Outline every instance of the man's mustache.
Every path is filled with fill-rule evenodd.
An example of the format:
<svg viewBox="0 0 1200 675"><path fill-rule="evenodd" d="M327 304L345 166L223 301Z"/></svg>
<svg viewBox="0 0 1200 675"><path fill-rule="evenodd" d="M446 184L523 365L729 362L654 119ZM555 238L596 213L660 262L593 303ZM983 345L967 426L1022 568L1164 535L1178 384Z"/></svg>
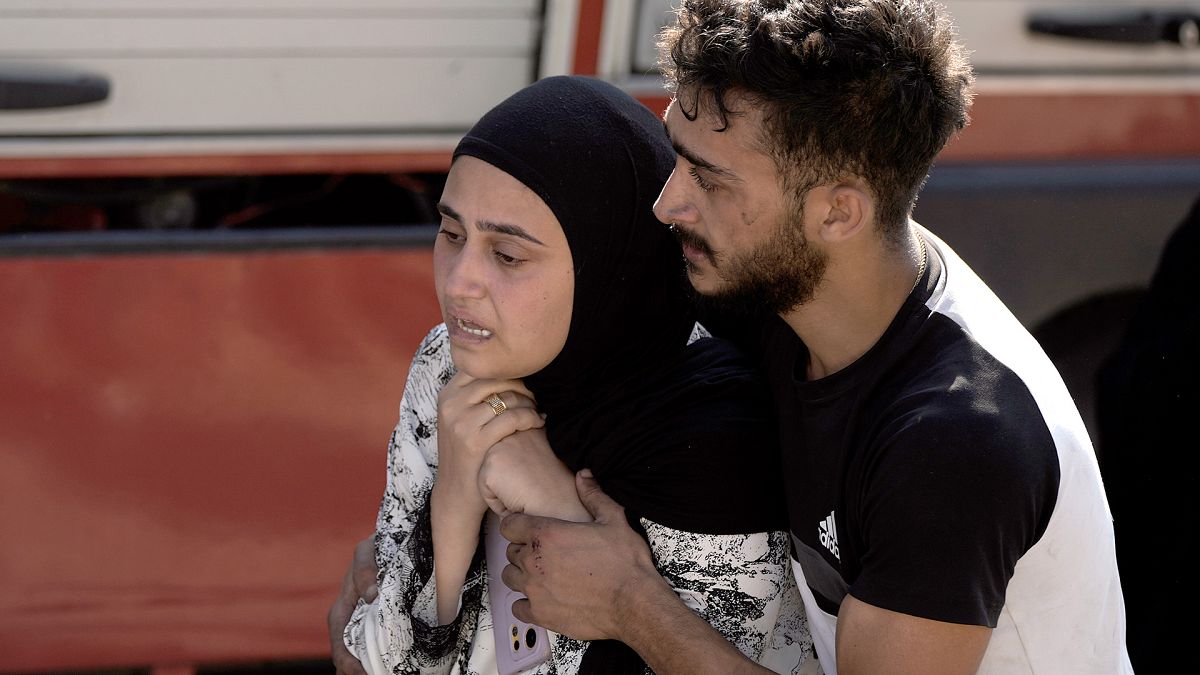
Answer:
<svg viewBox="0 0 1200 675"><path fill-rule="evenodd" d="M714 252L707 242L703 238L696 234L683 228L676 223L673 223L668 227L682 245L691 247L696 249L703 253L710 262L714 261Z"/></svg>

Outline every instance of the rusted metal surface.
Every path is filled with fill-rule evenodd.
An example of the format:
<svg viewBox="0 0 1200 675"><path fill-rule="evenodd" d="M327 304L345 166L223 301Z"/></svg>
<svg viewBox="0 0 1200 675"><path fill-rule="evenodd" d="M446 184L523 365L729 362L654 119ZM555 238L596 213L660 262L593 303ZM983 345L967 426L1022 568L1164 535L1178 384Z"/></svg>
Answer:
<svg viewBox="0 0 1200 675"><path fill-rule="evenodd" d="M395 419L409 360L422 334L438 320L428 249L376 252L312 252L0 258L0 636L0 671L146 666L319 657L328 651L324 620L355 542L371 532L384 481L385 444Z"/></svg>

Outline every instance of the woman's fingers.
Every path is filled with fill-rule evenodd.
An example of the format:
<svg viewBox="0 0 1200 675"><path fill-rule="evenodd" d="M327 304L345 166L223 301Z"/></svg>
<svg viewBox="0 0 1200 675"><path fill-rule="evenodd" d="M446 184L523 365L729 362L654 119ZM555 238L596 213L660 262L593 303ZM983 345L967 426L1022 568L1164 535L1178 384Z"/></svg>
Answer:
<svg viewBox="0 0 1200 675"><path fill-rule="evenodd" d="M480 431L480 439L485 447L489 448L502 439L516 432L543 427L545 422L536 409L529 407L520 407L507 410L499 415L495 415L483 425Z"/></svg>
<svg viewBox="0 0 1200 675"><path fill-rule="evenodd" d="M483 400L493 393L504 392L511 392L525 397L531 400L536 399L532 393L521 380L511 379L471 379L462 381L461 390L469 397L478 400Z"/></svg>

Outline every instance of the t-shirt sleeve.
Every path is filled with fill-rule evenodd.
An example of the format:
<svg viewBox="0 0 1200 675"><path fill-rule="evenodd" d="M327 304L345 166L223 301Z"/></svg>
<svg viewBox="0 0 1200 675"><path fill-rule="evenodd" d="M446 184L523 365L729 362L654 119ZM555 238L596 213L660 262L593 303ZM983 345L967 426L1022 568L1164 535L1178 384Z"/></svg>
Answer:
<svg viewBox="0 0 1200 675"><path fill-rule="evenodd" d="M861 523L856 544L861 550L861 572L848 591L857 599L879 607L939 621L995 627L1005 600L1005 591L1018 560L1043 535L1057 496L1059 469L1054 442L1032 399L1006 402L1029 410L1026 415L979 406L955 406L953 415L934 409L920 409L901 415L880 432L871 462L865 463L862 495L854 519Z"/></svg>

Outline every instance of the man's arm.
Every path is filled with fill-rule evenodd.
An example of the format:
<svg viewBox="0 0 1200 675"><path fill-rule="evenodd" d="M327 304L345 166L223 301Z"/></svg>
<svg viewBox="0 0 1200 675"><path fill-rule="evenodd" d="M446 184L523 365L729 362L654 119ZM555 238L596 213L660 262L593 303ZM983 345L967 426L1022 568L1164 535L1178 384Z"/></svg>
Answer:
<svg viewBox="0 0 1200 675"><path fill-rule="evenodd" d="M356 545L352 562L346 573L338 596L328 613L328 624L332 659L337 675L366 675L361 663L345 646L343 634L360 597L368 602L373 601L378 593L376 582L378 571L375 559L375 546L373 536L369 536Z"/></svg>
<svg viewBox="0 0 1200 675"><path fill-rule="evenodd" d="M505 584L529 597L514 603L513 612L521 620L535 623L578 639L617 639L631 646L656 673L758 673L769 672L750 661L709 624L685 606L655 568L647 544L628 525L622 508L605 495L586 470L575 478L580 499L594 519L589 523L575 523L514 513L504 519L500 530L512 543L507 551L510 563L501 574Z"/></svg>
<svg viewBox="0 0 1200 675"><path fill-rule="evenodd" d="M838 673L842 675L884 673L899 675L946 675L975 673L980 665L991 634L991 629L985 626L946 623L900 613L874 606L847 595L839 608L836 643Z"/></svg>

